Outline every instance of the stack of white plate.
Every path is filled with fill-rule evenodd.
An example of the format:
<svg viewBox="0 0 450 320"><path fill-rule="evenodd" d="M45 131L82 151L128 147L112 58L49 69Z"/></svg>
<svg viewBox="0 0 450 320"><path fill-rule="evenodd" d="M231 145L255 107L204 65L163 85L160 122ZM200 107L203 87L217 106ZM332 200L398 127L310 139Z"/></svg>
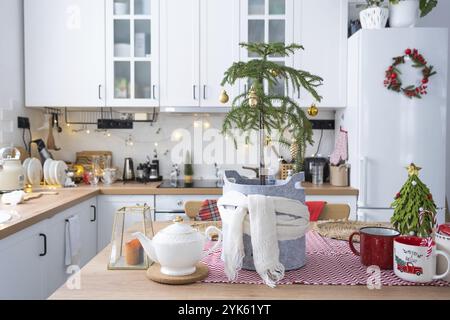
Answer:
<svg viewBox="0 0 450 320"><path fill-rule="evenodd" d="M64 186L67 174L68 167L64 161L57 160L47 159L44 164L43 168L44 178L45 182L50 185L57 185Z"/></svg>
<svg viewBox="0 0 450 320"><path fill-rule="evenodd" d="M43 170L42 167L40 160L36 158L29 158L25 159L22 165L24 169L25 175L25 183L30 185L37 186L39 185L42 179Z"/></svg>

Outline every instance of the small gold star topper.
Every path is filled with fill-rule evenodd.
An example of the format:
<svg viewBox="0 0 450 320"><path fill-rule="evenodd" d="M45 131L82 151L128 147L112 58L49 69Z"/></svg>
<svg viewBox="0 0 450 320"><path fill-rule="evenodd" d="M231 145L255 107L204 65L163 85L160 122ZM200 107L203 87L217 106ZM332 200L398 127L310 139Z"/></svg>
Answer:
<svg viewBox="0 0 450 320"><path fill-rule="evenodd" d="M411 176L415 175L417 176L419 172L422 168L421 167L417 167L414 163L411 163L407 168L406 166L408 173L408 175Z"/></svg>

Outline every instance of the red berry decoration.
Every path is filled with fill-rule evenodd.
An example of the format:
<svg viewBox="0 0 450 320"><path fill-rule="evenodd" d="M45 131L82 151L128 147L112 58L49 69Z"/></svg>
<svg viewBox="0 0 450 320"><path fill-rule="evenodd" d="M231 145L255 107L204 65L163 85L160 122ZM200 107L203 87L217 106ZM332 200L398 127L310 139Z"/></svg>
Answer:
<svg viewBox="0 0 450 320"><path fill-rule="evenodd" d="M397 193L395 197L395 199L396 199L400 198L401 194L399 193Z"/></svg>
<svg viewBox="0 0 450 320"><path fill-rule="evenodd" d="M428 196L427 196L429 200L432 200L433 199L432 194L428 194Z"/></svg>
<svg viewBox="0 0 450 320"><path fill-rule="evenodd" d="M426 60L422 54L416 49L407 48L404 52L404 55L393 58L393 63L388 68L385 73L384 86L389 90L404 94L407 98L420 98L428 93L426 84L428 84L430 77L437 73L433 70L433 66L427 64ZM419 85L411 85L403 86L402 82L400 78L401 73L398 67L403 64L405 64L406 57L409 57L412 61L414 68L421 69L422 74L422 78Z"/></svg>

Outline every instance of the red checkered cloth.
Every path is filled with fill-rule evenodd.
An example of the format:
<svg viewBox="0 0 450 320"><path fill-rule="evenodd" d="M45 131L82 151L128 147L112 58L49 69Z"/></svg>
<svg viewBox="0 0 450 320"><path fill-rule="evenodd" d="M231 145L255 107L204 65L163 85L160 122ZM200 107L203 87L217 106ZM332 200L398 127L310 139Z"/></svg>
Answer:
<svg viewBox="0 0 450 320"><path fill-rule="evenodd" d="M286 271L285 276L278 284L332 285L367 285L374 273L361 264L360 257L354 255L350 250L347 241L336 240L322 237L316 231L309 231L306 235L306 247L307 261L305 266L297 270ZM208 265L209 271L208 277L201 281L208 283L232 283L255 284L263 284L263 281L256 271L240 270L236 281L229 281L226 276L224 270L224 264L221 258L221 252L220 250L202 259L202 262ZM395 275L393 270L380 270L379 279L383 286L431 286L450 287L450 283L443 280L435 280L432 282L424 284L415 283L406 281L399 278Z"/></svg>
<svg viewBox="0 0 450 320"><path fill-rule="evenodd" d="M202 203L201 207L197 216L194 220L201 221L220 221L221 219L219 211L217 204L217 200L204 200Z"/></svg>

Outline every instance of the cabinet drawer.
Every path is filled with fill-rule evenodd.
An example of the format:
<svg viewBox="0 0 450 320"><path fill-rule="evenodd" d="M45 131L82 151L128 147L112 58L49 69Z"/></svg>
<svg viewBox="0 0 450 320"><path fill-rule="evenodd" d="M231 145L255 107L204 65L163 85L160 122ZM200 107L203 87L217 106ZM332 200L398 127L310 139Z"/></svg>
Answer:
<svg viewBox="0 0 450 320"><path fill-rule="evenodd" d="M184 205L186 201L202 201L206 199L218 199L221 195L157 195L155 198L155 211L184 211Z"/></svg>

